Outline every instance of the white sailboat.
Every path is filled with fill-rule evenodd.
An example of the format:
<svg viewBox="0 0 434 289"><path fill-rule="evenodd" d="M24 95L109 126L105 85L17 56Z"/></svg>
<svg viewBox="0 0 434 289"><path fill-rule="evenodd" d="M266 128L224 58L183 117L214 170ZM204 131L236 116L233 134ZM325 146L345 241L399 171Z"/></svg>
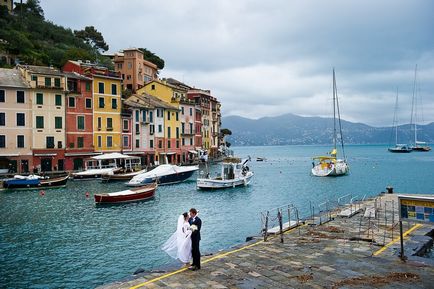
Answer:
<svg viewBox="0 0 434 289"><path fill-rule="evenodd" d="M397 114L398 110L398 88L397 91L395 103L395 106L393 122L393 126L395 130L395 146L393 147L389 147L388 150L389 152L396 153L408 153L412 151L412 149L406 144L399 144L398 141L398 118Z"/></svg>
<svg viewBox="0 0 434 289"><path fill-rule="evenodd" d="M333 133L333 148L329 156L318 156L313 158L313 167L311 171L314 176L318 176L322 177L329 176L340 176L348 174L349 168L346 159L342 134L342 128L340 116L339 104L336 85L335 72L333 68L333 122L334 126ZM342 151L343 159L338 159L337 154L337 125L339 126L339 130L341 146Z"/></svg>
<svg viewBox="0 0 434 289"><path fill-rule="evenodd" d="M418 141L417 132L417 120L418 122L417 115L418 104L417 91L417 64L415 67L414 81L413 90L412 106L411 123L414 127L414 142L411 147L412 151L426 152L431 150L431 147L426 144L426 142L420 141ZM414 119L414 124L413 122Z"/></svg>

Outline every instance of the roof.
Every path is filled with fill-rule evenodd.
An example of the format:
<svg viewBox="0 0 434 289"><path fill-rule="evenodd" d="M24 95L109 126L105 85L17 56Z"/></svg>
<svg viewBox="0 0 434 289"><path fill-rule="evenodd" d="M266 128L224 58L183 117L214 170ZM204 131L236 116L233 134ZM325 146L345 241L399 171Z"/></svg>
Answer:
<svg viewBox="0 0 434 289"><path fill-rule="evenodd" d="M0 68L0 86L4 87L25 88L30 88L30 86L24 79L21 74L19 70L15 69L10 69Z"/></svg>
<svg viewBox="0 0 434 289"><path fill-rule="evenodd" d="M23 65L22 65L19 67L21 67L26 70L27 70L32 73L48 75L63 76L65 74L58 69L51 66L50 67L44 66Z"/></svg>
<svg viewBox="0 0 434 289"><path fill-rule="evenodd" d="M164 80L169 84L175 86L179 88L186 89L190 89L192 88L188 85L175 79L171 78L166 78L168 79L162 79Z"/></svg>
<svg viewBox="0 0 434 289"><path fill-rule="evenodd" d="M154 96L146 94L134 94L124 101L124 104L131 107L144 108L152 108L150 109L158 108L162 108L174 110L179 110L178 108L167 103L161 100Z"/></svg>
<svg viewBox="0 0 434 289"><path fill-rule="evenodd" d="M83 80L87 80L91 81L92 79L93 78L89 78L82 75L78 73L74 72L64 72L64 75L68 78Z"/></svg>

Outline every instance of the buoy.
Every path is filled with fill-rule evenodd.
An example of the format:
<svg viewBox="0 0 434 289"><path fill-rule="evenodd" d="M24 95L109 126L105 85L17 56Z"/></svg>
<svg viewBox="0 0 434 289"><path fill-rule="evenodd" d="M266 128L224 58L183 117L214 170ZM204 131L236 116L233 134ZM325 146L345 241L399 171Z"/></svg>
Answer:
<svg viewBox="0 0 434 289"><path fill-rule="evenodd" d="M86 192L85 194L86 198L89 198L89 192Z"/></svg>
<svg viewBox="0 0 434 289"><path fill-rule="evenodd" d="M41 190L40 193L41 196L44 196L45 195L45 191L43 190Z"/></svg>

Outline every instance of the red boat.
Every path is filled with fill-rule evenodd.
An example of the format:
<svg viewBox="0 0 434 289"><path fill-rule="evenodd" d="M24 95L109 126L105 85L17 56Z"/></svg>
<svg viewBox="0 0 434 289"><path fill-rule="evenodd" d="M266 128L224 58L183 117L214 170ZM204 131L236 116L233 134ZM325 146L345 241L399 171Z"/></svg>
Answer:
<svg viewBox="0 0 434 289"><path fill-rule="evenodd" d="M117 192L101 194L95 194L94 197L96 204L107 204L122 203L129 202L146 200L154 197L156 188L157 188L157 184L152 184L150 185L144 186Z"/></svg>

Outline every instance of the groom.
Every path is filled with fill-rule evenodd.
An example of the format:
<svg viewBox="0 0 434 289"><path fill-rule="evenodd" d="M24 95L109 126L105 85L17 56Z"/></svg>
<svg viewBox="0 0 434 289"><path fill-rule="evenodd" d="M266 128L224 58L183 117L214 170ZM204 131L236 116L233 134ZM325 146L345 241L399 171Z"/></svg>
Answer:
<svg viewBox="0 0 434 289"><path fill-rule="evenodd" d="M192 231L191 237L192 245L192 257L193 259L192 266L189 267L189 269L195 271L195 270L199 270L201 268L200 263L200 258L199 243L201 238L200 233L201 226L202 224L201 220L197 215L197 211L195 208L191 208L189 212L190 212L190 218L189 220L190 226L194 225L198 228L196 230Z"/></svg>

